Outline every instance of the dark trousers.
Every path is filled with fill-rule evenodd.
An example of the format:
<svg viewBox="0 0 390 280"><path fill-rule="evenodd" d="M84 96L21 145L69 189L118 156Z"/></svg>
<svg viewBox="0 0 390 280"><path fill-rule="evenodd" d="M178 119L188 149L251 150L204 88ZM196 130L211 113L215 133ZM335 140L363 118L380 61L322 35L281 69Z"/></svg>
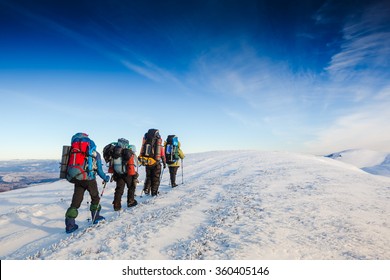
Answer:
<svg viewBox="0 0 390 280"><path fill-rule="evenodd" d="M83 200L84 195L85 191L88 191L91 197L91 204L94 205L98 205L100 200L100 197L98 191L97 185L97 181L95 180L81 181L76 180L74 187L74 193L72 198L71 207L78 209L80 207Z"/></svg>
<svg viewBox="0 0 390 280"><path fill-rule="evenodd" d="M146 166L146 177L144 185L144 192L147 193L151 192L152 196L154 196L158 194L159 184L160 186L161 169L161 165L162 164L158 163L152 166Z"/></svg>
<svg viewBox="0 0 390 280"><path fill-rule="evenodd" d="M176 186L177 184L176 185L176 180L177 172L179 168L179 166L169 166L169 170L170 176L171 186Z"/></svg>
<svg viewBox="0 0 390 280"><path fill-rule="evenodd" d="M116 205L120 205L122 196L123 195L125 186L127 185L128 192L127 195L127 203L130 204L134 202L135 191L137 182L137 176L125 175L116 175L116 185L114 197L114 202L112 202Z"/></svg>

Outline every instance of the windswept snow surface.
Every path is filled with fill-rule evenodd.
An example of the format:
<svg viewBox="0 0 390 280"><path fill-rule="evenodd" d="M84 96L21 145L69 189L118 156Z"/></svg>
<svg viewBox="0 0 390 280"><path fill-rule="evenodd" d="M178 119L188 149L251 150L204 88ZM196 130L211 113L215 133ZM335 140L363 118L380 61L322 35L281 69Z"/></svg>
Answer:
<svg viewBox="0 0 390 280"><path fill-rule="evenodd" d="M73 186L64 180L31 188L17 190L0 194L0 259L56 259L121 260L138 259L194 260L299 259L390 259L390 178L369 174L355 167L328 158L279 152L241 151L220 151L188 155L184 162L184 184L173 189L169 186L167 169L164 174L158 197L140 196L143 184L139 184L136 191L139 204L133 208L127 208L119 213L112 211L112 203L115 183L108 184L101 201L106 222L96 227L89 227L88 193L86 193L77 219L80 229L71 235L64 232L64 214L69 205L73 192ZM179 169L177 181L181 183L182 177ZM141 167L140 180L144 180L144 173ZM122 200L124 206L126 191Z"/></svg>
<svg viewBox="0 0 390 280"><path fill-rule="evenodd" d="M390 177L390 153L363 149L352 149L327 155L327 157L346 163L351 164L355 166L360 168L365 171L372 174L386 176Z"/></svg>

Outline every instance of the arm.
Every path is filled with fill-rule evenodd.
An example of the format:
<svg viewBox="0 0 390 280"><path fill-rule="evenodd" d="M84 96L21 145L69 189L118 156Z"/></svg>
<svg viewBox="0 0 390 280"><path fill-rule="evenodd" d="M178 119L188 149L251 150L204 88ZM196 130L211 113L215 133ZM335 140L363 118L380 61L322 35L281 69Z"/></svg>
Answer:
<svg viewBox="0 0 390 280"><path fill-rule="evenodd" d="M105 174L102 168L102 163L100 154L97 152L96 151L96 155L97 153L96 158L97 172L99 176L100 178L101 176L102 180L103 180L107 182L109 181L109 176Z"/></svg>
<svg viewBox="0 0 390 280"><path fill-rule="evenodd" d="M179 153L179 157L182 159L186 158L185 157L185 156L182 150L179 148L178 153Z"/></svg>

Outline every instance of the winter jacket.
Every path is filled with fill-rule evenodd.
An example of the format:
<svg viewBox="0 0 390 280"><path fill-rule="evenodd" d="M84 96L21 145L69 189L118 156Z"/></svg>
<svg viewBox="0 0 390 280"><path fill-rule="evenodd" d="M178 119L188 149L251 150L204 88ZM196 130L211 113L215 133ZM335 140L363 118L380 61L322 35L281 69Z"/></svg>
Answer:
<svg viewBox="0 0 390 280"><path fill-rule="evenodd" d="M96 151L95 150L96 155L94 155L93 166L94 174L94 178L92 179L96 179L96 172L102 180L106 180L106 175L103 170L102 167L101 155Z"/></svg>

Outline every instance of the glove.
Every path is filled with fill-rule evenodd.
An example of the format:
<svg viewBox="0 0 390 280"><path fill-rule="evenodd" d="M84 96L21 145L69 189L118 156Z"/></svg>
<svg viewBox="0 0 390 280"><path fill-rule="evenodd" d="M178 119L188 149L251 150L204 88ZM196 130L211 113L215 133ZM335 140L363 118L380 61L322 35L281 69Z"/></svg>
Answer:
<svg viewBox="0 0 390 280"><path fill-rule="evenodd" d="M110 180L110 176L108 175L107 174L104 180L105 182L109 182Z"/></svg>
<svg viewBox="0 0 390 280"><path fill-rule="evenodd" d="M166 163L163 162L163 167L165 170L166 166Z"/></svg>

